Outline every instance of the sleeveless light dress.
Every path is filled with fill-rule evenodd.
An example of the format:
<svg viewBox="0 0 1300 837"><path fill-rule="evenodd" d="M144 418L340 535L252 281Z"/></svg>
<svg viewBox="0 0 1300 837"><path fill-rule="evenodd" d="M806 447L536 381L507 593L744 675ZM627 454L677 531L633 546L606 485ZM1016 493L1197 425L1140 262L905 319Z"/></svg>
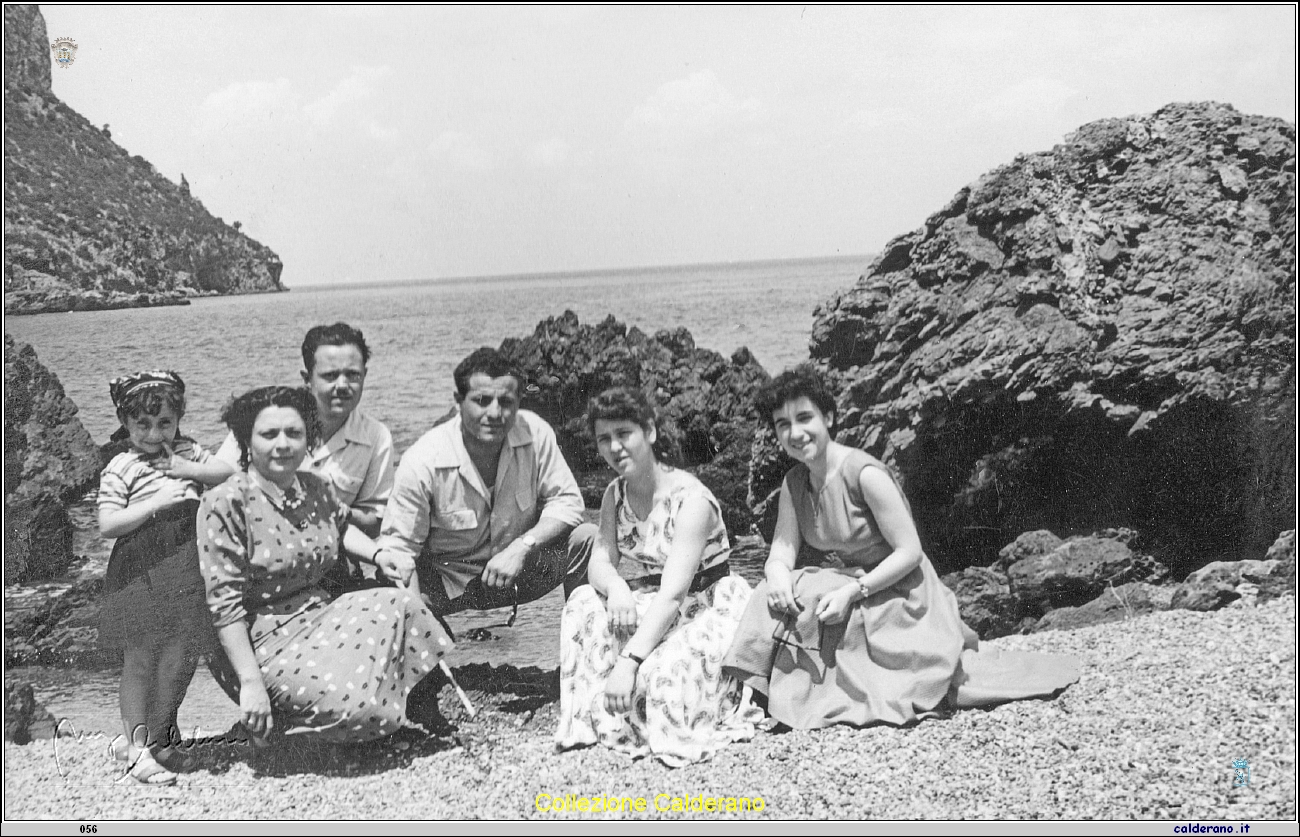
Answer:
<svg viewBox="0 0 1300 837"><path fill-rule="evenodd" d="M979 651L979 637L962 621L955 594L942 583L927 556L905 577L856 604L845 623L822 627L814 614L819 599L877 565L894 550L881 534L860 487L862 469L874 466L895 477L880 461L854 449L829 476L819 492L811 487L808 469L802 463L789 471L784 486L794 505L803 543L822 553L833 553L844 568L809 567L795 571L795 597L803 609L797 618L774 614L768 610L766 581L756 589L726 661L728 672L769 695L769 714L793 728L818 728L840 723L863 725L878 722L900 725L913 722L938 708L945 701L957 708L1053 694L1079 678L1078 662L1070 656L1021 652Z"/></svg>

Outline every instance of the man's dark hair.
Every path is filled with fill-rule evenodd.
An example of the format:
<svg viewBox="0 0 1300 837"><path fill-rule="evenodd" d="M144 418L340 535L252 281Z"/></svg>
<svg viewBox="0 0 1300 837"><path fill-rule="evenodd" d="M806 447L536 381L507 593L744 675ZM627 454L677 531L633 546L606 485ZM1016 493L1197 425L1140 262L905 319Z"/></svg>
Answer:
<svg viewBox="0 0 1300 837"><path fill-rule="evenodd" d="M319 325L312 328L307 332L301 347L304 368L309 372L313 371L316 351L322 345L342 346L355 345L362 355L363 364L367 365L370 358L370 351L361 332L342 321L331 325Z"/></svg>
<svg viewBox="0 0 1300 837"><path fill-rule="evenodd" d="M514 377L521 392L524 382L522 375L502 353L490 347L483 347L476 350L458 364L453 373L454 382L458 400L463 399L468 391L470 378L476 374L484 374L492 378L507 376Z"/></svg>

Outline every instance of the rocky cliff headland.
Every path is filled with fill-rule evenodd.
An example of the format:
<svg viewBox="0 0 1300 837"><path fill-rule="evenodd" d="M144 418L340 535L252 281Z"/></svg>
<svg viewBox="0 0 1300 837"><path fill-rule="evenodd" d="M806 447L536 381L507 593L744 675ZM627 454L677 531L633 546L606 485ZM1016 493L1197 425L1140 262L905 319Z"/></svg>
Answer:
<svg viewBox="0 0 1300 837"><path fill-rule="evenodd" d="M43 18L36 5L4 6L5 69L4 280L6 314L17 314L183 304L196 295L284 291L279 280L282 265L275 253L209 213L189 192L188 183L173 184L140 156L133 156L111 140L107 126L98 129L52 94L51 52Z"/></svg>
<svg viewBox="0 0 1300 837"><path fill-rule="evenodd" d="M1093 122L1049 151L1021 156L962 189L919 229L893 239L855 285L817 309L811 357L839 383L839 440L879 455L900 471L928 552L942 573L997 563L999 550L1025 532L1047 530L1063 536L1126 528L1134 544L1169 566L1175 580L1214 560L1260 559L1281 532L1295 527L1296 146L1294 124L1240 113L1226 104L1172 104L1152 114ZM784 468L770 439L757 446L751 472L754 510L770 524L775 513L773 498Z"/></svg>

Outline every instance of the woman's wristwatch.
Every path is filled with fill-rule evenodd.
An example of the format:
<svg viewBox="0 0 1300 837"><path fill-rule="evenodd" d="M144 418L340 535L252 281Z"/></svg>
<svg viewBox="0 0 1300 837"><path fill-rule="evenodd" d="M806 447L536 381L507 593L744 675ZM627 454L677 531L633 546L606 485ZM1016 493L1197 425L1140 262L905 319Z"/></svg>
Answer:
<svg viewBox="0 0 1300 837"><path fill-rule="evenodd" d="M644 658L625 650L619 654L619 657L629 659L636 663L639 667L645 662Z"/></svg>
<svg viewBox="0 0 1300 837"><path fill-rule="evenodd" d="M857 581L858 586L861 593L862 600L864 600L870 596L870 589L866 582L866 574L858 576Z"/></svg>

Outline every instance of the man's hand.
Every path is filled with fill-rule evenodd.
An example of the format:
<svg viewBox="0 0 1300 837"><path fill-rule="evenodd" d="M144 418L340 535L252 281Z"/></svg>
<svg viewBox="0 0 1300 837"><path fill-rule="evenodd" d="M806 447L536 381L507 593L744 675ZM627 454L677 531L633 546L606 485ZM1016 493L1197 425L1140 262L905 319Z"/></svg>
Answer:
<svg viewBox="0 0 1300 837"><path fill-rule="evenodd" d="M516 540L488 561L482 574L483 584L489 588L508 588L514 585L524 566L527 556L527 546Z"/></svg>
<svg viewBox="0 0 1300 837"><path fill-rule="evenodd" d="M399 580L403 586L408 586L416 568L416 561L408 555L389 549L381 548L375 556L376 566L390 579Z"/></svg>

